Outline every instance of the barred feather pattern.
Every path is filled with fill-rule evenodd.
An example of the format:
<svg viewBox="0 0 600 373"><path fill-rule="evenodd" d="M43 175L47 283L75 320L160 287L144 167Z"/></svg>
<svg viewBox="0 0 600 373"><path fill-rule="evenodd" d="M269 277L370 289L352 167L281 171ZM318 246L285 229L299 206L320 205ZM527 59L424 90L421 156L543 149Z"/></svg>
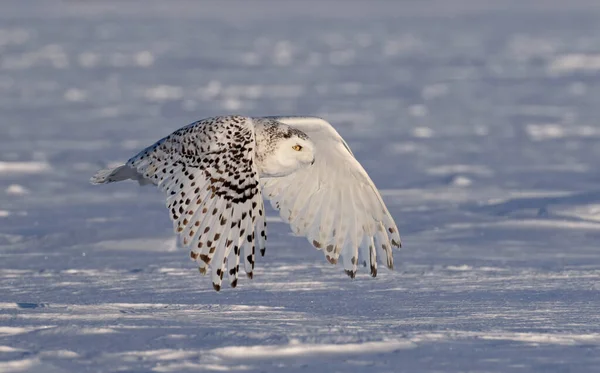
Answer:
<svg viewBox="0 0 600 373"><path fill-rule="evenodd" d="M147 148L129 160L126 165L134 169L167 194L167 204L175 231L179 236L183 245L191 249L190 257L198 263L200 273L205 274L212 268L211 276L214 289L219 291L227 267L232 288L237 285L241 248L250 245L244 252L245 271L251 279L254 265L254 246L263 244L254 234L256 228L266 237L266 225L256 226L256 216L264 216L264 208L259 185L259 177L255 160L255 136L251 121L247 117L228 116L210 118L193 123L176 131Z"/></svg>

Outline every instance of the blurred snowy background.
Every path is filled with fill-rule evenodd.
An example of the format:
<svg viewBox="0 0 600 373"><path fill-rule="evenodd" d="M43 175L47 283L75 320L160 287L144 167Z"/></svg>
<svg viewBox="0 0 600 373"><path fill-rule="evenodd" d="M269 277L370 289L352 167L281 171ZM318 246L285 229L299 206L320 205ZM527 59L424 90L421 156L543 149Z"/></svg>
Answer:
<svg viewBox="0 0 600 373"><path fill-rule="evenodd" d="M71 372L78 371L177 372L190 370L355 372L593 372L600 364L600 175L598 163L600 152L600 2L593 0L266 1L115 1L0 0L0 371ZM377 184L400 230L405 248L396 253L397 271L383 271L373 280L364 269L354 281L332 266L302 238L294 238L271 210L267 256L258 260L254 280L242 279L237 288L214 292L208 278L200 277L186 250L176 248L162 194L132 183L92 187L87 179L107 163L120 162L179 127L207 116L236 113L246 115L319 115L332 122Z"/></svg>

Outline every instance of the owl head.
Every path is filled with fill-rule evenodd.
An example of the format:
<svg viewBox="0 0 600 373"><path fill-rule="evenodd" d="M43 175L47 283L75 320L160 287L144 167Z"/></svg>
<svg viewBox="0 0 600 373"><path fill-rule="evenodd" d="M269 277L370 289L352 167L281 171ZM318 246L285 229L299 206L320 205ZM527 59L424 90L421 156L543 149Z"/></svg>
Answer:
<svg viewBox="0 0 600 373"><path fill-rule="evenodd" d="M285 176L294 172L301 168L309 166L313 164L315 159L315 145L305 133L289 126L275 121L270 121L270 123L256 125L257 148L256 152L259 171L261 177L278 177Z"/></svg>

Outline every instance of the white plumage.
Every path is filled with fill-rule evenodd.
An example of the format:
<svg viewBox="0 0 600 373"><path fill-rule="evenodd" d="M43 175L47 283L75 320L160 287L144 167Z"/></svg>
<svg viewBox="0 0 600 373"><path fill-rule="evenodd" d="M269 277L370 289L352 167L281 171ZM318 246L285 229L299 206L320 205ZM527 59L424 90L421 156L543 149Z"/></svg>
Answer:
<svg viewBox="0 0 600 373"><path fill-rule="evenodd" d="M315 163L310 167L301 169L284 177L261 179L264 195L271 200L272 205L279 210L282 218L290 223L292 230L296 235L306 236L313 246L323 250L328 261L335 264L341 254L346 272L351 278L355 276L358 262L368 264L374 277L377 273L377 255L389 268L393 268L392 246L401 247L401 241L396 225L374 184L366 172L354 157L349 147L333 127L323 119L312 117L272 117L277 121L287 124L306 133L315 144Z"/></svg>
<svg viewBox="0 0 600 373"><path fill-rule="evenodd" d="M198 262L200 272L205 274L211 266L213 287L218 291L226 270L232 287L236 287L241 260L248 277L252 278L257 248L264 256L267 236L265 214L261 192L290 225L294 234L306 237L315 248L322 250L330 263L336 264L341 257L346 273L354 279L359 262L369 267L372 277L377 276L377 261L393 268L392 246L401 247L398 230L374 184L341 137L327 121L314 117L273 117L253 118L237 116L224 116L201 120L178 130L137 154L124 165L112 169L99 171L90 181L95 184L107 183L129 179L137 180L141 184L155 184L167 194L167 204L174 226L183 244L191 248L191 257Z"/></svg>

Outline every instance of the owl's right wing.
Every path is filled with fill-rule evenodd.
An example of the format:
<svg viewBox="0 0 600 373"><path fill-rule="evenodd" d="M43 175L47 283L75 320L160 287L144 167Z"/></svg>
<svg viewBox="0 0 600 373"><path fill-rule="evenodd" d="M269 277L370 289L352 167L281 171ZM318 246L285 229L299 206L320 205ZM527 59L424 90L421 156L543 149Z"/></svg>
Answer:
<svg viewBox="0 0 600 373"><path fill-rule="evenodd" d="M250 278L253 272L256 245L263 253L266 235L264 209L255 157L255 141L254 128L249 118L234 116L203 119L178 130L137 154L124 165L112 171L101 171L92 178L92 183L103 183L121 180L120 173L133 171L146 182L152 182L167 195L167 204L175 231L180 237L183 244L191 248L191 257L198 262L200 272L206 274L209 264L212 268L212 280L214 289L219 291L227 263L231 286L236 287L241 253L243 249L245 271Z"/></svg>
<svg viewBox="0 0 600 373"><path fill-rule="evenodd" d="M270 117L305 132L316 146L314 164L284 177L260 179L263 186L263 194L280 213L281 217L288 222L296 235L305 236L314 247L322 250L330 263L335 264L341 255L346 273L351 277L355 276L359 261L365 265L368 263L373 277L377 275L377 261L385 263L389 268L393 268L392 246L400 248L401 242L397 227L373 182L360 164L354 157L347 144L329 123L321 118L311 117Z"/></svg>

